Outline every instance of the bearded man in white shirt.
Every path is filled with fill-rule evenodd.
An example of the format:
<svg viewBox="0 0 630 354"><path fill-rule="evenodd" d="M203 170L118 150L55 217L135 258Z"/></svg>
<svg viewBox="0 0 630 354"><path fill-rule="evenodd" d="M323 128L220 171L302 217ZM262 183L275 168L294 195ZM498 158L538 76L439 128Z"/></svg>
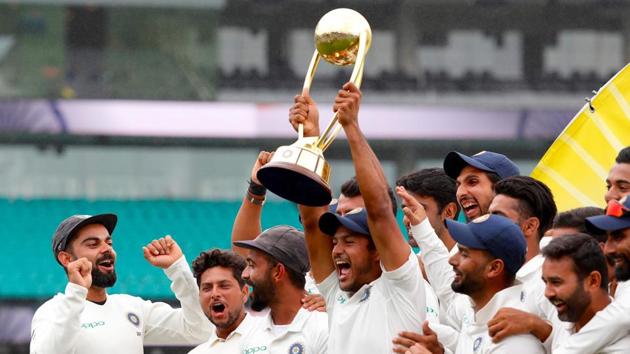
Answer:
<svg viewBox="0 0 630 354"><path fill-rule="evenodd" d="M467 224L463 224L447 220L447 227L453 239L457 241L458 252L448 260L455 275L451 284L452 292L450 296L447 316L453 318L451 322L460 324L457 329L460 333L456 345L446 348L458 354L475 353L508 353L515 347L521 348L524 353L544 353L544 349L536 337L528 334L512 336L500 343L493 343L488 333L487 323L501 307L509 306L518 308L523 306L523 289L521 284L515 281L515 274L525 261L526 245L521 229L509 219L496 215L485 215ZM423 209L410 195L400 188L399 193L407 207L403 210L411 222L413 234L423 236L428 232L433 233L424 213L419 211ZM446 338L431 338L434 343L426 344L427 336L415 336L407 334L395 340L398 352L404 353L405 347L409 348L416 343L423 344L434 353L443 353L445 349L436 344L438 339L442 343Z"/></svg>
<svg viewBox="0 0 630 354"><path fill-rule="evenodd" d="M198 288L181 250L175 241L169 236L152 241L144 249L144 256L154 266L162 268L172 282L171 288L182 305L182 309L174 309L166 303L155 303L125 294L108 295L106 289L114 285L116 278L115 268L116 256L111 235L117 223L117 217L113 214L91 215L74 215L62 221L53 236L52 247L55 258L64 269L68 277L65 293L59 294L42 305L36 312L32 320L30 354L56 354L143 353L143 345L184 345L199 344L208 338L212 327L199 305Z"/></svg>
<svg viewBox="0 0 630 354"><path fill-rule="evenodd" d="M361 91L352 83L346 83L338 93L333 107L348 139L355 168L356 176L365 208L341 215L328 212L328 206L318 208L299 206L307 242L313 276L321 293L325 296L330 320L329 353L384 353L391 352L391 340L399 332L405 330L420 330L426 315L426 308L424 284L417 257L404 239L392 211L392 203L388 195L388 184L379 161L359 128L358 114L361 97ZM294 128L304 123L304 136L310 137L319 136L318 114L313 101L306 92L296 98L296 104L291 111L290 120Z"/></svg>
<svg viewBox="0 0 630 354"><path fill-rule="evenodd" d="M545 259L543 266L543 279L546 285L545 296L557 309L558 316L555 320L552 344L552 351L563 343L572 335L579 332L593 317L596 313L606 308L612 301L608 294L607 266L604 255L597 241L587 234L563 235L555 238L543 250L543 255ZM626 353L630 346L630 334L617 340L596 351L601 354Z"/></svg>
<svg viewBox="0 0 630 354"><path fill-rule="evenodd" d="M591 227L608 232L608 237L604 249L605 255L615 260L615 273L618 283L614 301L599 312L578 332L568 338L553 354L567 354L595 353L609 345L628 335L630 328L630 267L630 198L626 196L619 201L613 199L609 200L605 215L589 217L587 219L587 227ZM630 156L630 149L626 148L627 152Z"/></svg>

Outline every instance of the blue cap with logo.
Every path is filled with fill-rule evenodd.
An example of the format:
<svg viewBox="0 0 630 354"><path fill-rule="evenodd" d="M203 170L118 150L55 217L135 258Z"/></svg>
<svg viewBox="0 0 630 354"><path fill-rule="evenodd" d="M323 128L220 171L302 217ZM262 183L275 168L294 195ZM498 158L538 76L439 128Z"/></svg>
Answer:
<svg viewBox="0 0 630 354"><path fill-rule="evenodd" d="M483 171L495 173L502 179L519 175L520 171L516 164L509 159L505 155L489 151L482 151L472 156L468 156L458 152L452 151L447 154L444 161L443 166L446 173L451 178L456 179L464 168L469 165Z"/></svg>
<svg viewBox="0 0 630 354"><path fill-rule="evenodd" d="M630 200L627 196L619 200L610 200L607 206L605 215L601 215L589 217L586 218L586 224L587 228L594 229L597 231L613 232L630 228Z"/></svg>
<svg viewBox="0 0 630 354"><path fill-rule="evenodd" d="M461 223L448 219L446 221L448 231L454 240L463 246L475 249L487 250L491 255L503 261L507 271L514 275L521 268L525 261L525 257L527 248L525 238L520 228L511 220L503 216L486 214L479 217L467 224Z"/></svg>
<svg viewBox="0 0 630 354"><path fill-rule="evenodd" d="M367 211L363 208L357 208L347 213L343 216L337 214L333 212L327 212L322 215L319 220L319 229L325 234L333 237L340 226L343 226L355 233L370 236L367 219Z"/></svg>

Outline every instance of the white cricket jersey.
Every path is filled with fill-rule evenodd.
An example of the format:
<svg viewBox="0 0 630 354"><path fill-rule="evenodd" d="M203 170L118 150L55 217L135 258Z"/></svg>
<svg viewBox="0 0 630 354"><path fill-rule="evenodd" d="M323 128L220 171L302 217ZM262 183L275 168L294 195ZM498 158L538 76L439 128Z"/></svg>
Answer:
<svg viewBox="0 0 630 354"><path fill-rule="evenodd" d="M203 312L199 302L199 292L196 282L183 256L164 271L172 282L171 288L181 304L182 309L175 309L165 303L147 301L138 297L122 294L108 295L105 303L101 305L86 300L88 289L73 283L68 283L63 294L58 294L40 307L36 312L32 320L30 354L100 354L123 353L128 354L143 353L143 345L195 345L207 340L214 328Z"/></svg>
<svg viewBox="0 0 630 354"><path fill-rule="evenodd" d="M489 335L488 330L487 322L491 320L499 309L503 307L509 307L518 308L523 306L523 289L521 284L518 284L502 290L496 293L493 297L485 306L475 313L472 307L472 303L469 299L472 317L465 316L462 320L461 327L455 354L490 354L488 353L505 354L523 353L532 354L544 354L545 350L539 340L534 336L530 334L524 335L514 335L506 338L498 343L493 343Z"/></svg>
<svg viewBox="0 0 630 354"><path fill-rule="evenodd" d="M189 354L241 354L243 349L242 346L243 340L255 326L256 319L247 313L243 320L234 331L233 331L224 339L217 337L216 330L212 333L209 340L193 349Z"/></svg>
<svg viewBox="0 0 630 354"><path fill-rule="evenodd" d="M604 309L600 311L577 333L570 336L563 342L561 346L553 351L553 354L571 354L598 353L609 345L627 337L630 332L630 281L627 281L618 283L615 300ZM630 348L626 351L630 352Z"/></svg>
<svg viewBox="0 0 630 354"><path fill-rule="evenodd" d="M329 317L330 334L328 342L328 352L332 354L353 353L391 353L393 348L392 340L402 331L410 331L419 332L426 317L426 311L425 288L417 257L410 249L407 261L398 269L391 271L383 271L382 275L371 283L363 285L358 291L351 296L340 289L336 272L331 273L318 287L326 300Z"/></svg>
<svg viewBox="0 0 630 354"><path fill-rule="evenodd" d="M317 288L316 282L312 276L310 270L305 276L305 284L304 288L307 294L319 294L319 290Z"/></svg>
<svg viewBox="0 0 630 354"><path fill-rule="evenodd" d="M449 258L458 251L457 245L449 252L432 227L427 217L421 223L411 226L412 235L418 244L421 250L420 255L424 265L428 280L436 295L439 300L440 316L440 322L459 330L461 323L460 319L466 314L470 314L470 308L467 295L455 293L450 286L454 278L454 273L452 267L448 262ZM463 299L456 301L457 298Z"/></svg>
<svg viewBox="0 0 630 354"><path fill-rule="evenodd" d="M554 327L554 335L552 343L552 353L556 353L556 349L569 340L569 338L576 334L574 324L569 322L562 322L557 318L553 325ZM592 354L625 354L630 353L630 334L627 334L619 339L606 344L603 348L599 349Z"/></svg>
<svg viewBox="0 0 630 354"><path fill-rule="evenodd" d="M454 272L447 260L458 251L457 245L449 252L430 224L427 218L420 223L411 227L412 234L421 249L421 255L429 281L440 301L440 323L454 328L460 335L465 334L465 329L469 331L468 337L483 330L478 326L469 327L474 323L475 315L469 296L454 292L451 286L454 278ZM450 351L462 350L452 338L452 331L435 330L441 343ZM513 307L523 310L529 309L523 302L525 296L519 291L517 301L505 306ZM480 338L477 347L478 351L474 351L474 340L469 347L462 343L466 349L471 349L470 353L486 353L481 345L485 338ZM535 271L536 267L532 266L533 271L527 269L522 273L530 276ZM512 338L508 342L520 341L520 338ZM527 337L523 341L528 342L531 338ZM494 316L499 307L491 314ZM530 263L534 265L537 261ZM537 339L536 343L540 344ZM465 351L461 353L469 353Z"/></svg>
<svg viewBox="0 0 630 354"><path fill-rule="evenodd" d="M292 322L288 327L287 331L276 337L273 333L273 325L271 313L264 317L254 317L252 327L245 336L242 341L240 353L245 354L322 354L326 353L328 337L328 315L323 312L315 311L311 312L302 308L301 307Z"/></svg>
<svg viewBox="0 0 630 354"><path fill-rule="evenodd" d="M439 323L440 313L439 302L437 296L434 291L431 287L429 283L423 278L423 283L425 291L426 305L426 318L429 322L434 323Z"/></svg>

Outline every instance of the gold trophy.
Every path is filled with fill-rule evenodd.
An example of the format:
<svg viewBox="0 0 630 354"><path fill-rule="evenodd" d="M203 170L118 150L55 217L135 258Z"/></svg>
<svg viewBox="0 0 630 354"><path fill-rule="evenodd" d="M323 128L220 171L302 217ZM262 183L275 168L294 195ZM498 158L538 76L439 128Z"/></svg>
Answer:
<svg viewBox="0 0 630 354"><path fill-rule="evenodd" d="M336 113L320 137L304 137L302 124L298 129L298 140L291 145L278 147L271 161L258 171L257 178L269 190L283 198L296 203L309 206L321 206L328 205L332 199L329 183L330 175L330 165L324 158L323 153L334 140L341 127ZM339 8L329 12L320 19L315 30L315 50L308 69L303 86L304 90L309 90L321 57L332 64L342 66L355 64L350 80L359 88L362 81L366 55L371 43L372 33L368 22L361 14L351 9Z"/></svg>

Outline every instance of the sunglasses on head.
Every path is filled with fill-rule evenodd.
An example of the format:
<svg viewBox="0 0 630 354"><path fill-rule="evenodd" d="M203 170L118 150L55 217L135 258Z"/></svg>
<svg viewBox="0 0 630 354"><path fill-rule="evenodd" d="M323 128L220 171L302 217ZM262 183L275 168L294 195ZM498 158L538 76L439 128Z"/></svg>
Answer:
<svg viewBox="0 0 630 354"><path fill-rule="evenodd" d="M619 218L625 216L630 216L630 209L622 204L623 203L617 200L610 200L608 203L606 210L606 214L607 216L611 216Z"/></svg>

